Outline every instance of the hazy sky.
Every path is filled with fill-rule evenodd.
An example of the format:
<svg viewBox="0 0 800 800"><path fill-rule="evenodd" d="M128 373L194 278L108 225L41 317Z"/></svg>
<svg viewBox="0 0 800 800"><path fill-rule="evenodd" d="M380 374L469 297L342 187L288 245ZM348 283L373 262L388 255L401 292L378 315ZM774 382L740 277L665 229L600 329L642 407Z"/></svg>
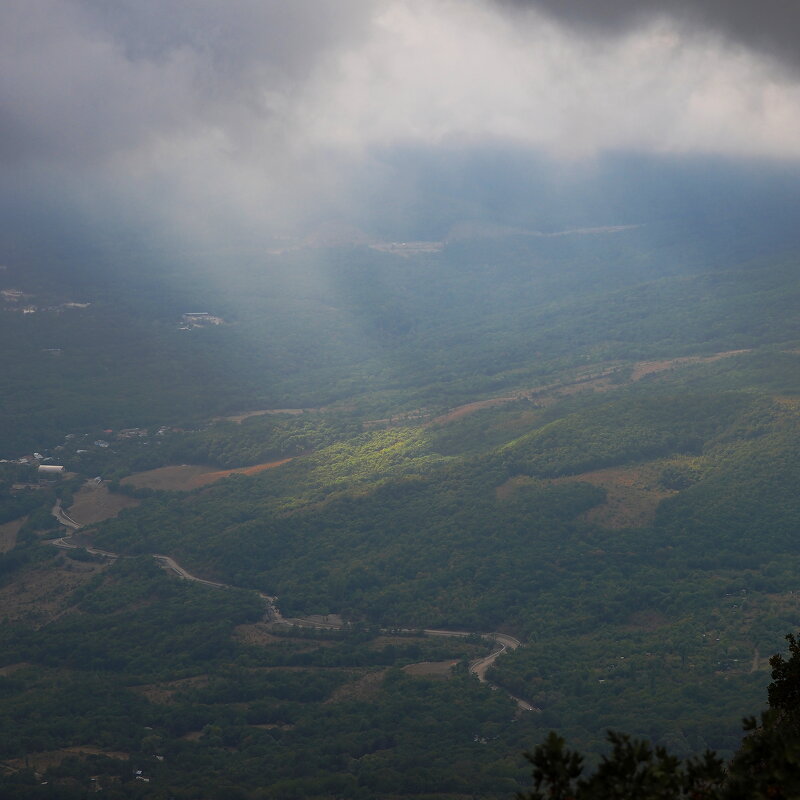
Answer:
<svg viewBox="0 0 800 800"><path fill-rule="evenodd" d="M524 148L567 163L585 162L608 152L694 154L798 160L800 151L800 48L796 47L800 5L784 0L655 1L543 0L131 0L5 0L0 6L0 170L5 192L25 192L34 186L90 213L110 202L162 217L168 225L186 232L235 219L244 224L280 227L302 217L311 206L348 202L360 180L393 180L381 154L408 147L442 151L487 146Z"/></svg>

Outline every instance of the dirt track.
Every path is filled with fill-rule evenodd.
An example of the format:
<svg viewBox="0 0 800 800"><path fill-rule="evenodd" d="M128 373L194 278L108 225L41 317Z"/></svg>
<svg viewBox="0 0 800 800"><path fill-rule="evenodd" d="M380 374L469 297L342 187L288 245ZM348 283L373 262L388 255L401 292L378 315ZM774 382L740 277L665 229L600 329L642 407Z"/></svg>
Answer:
<svg viewBox="0 0 800 800"><path fill-rule="evenodd" d="M123 479L120 483L137 488L148 488L156 490L173 491L190 491L210 484L234 474L249 475L254 475L266 470L276 468L292 460L292 458L286 458L251 466L222 470L212 466L196 465L176 465L164 467L133 474Z"/></svg>
<svg viewBox="0 0 800 800"><path fill-rule="evenodd" d="M525 399L544 406L552 404L561 397L589 391L610 391L615 385L610 378L619 367L611 366L581 375L572 380L516 391L509 395L472 402L456 407L432 420L429 424L438 425L449 423L480 410ZM645 361L634 363L628 383L634 383L649 375L678 367L704 363L712 363L721 359L751 352L747 350L733 350L716 353L709 356L690 356L658 361Z"/></svg>

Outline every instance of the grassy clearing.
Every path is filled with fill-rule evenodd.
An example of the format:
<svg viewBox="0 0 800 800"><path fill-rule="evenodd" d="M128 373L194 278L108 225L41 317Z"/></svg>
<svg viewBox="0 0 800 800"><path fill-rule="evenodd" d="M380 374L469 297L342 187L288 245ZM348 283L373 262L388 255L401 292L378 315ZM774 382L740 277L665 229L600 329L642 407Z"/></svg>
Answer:
<svg viewBox="0 0 800 800"><path fill-rule="evenodd" d="M428 662L420 662L403 667L403 671L407 674L413 676L418 676L444 678L448 678L452 677L452 670L458 664L458 660L446 660L448 661Z"/></svg>
<svg viewBox="0 0 800 800"><path fill-rule="evenodd" d="M27 516L0 525L0 553L8 552L14 548L16 541L18 532L27 520Z"/></svg>
<svg viewBox="0 0 800 800"><path fill-rule="evenodd" d="M0 589L0 605L2 616L10 622L15 621L41 626L50 622L67 610L67 600L74 591L106 568L107 564L88 562L74 562L62 556L57 562L39 565L22 570L8 583Z"/></svg>
<svg viewBox="0 0 800 800"><path fill-rule="evenodd" d="M138 506L140 501L117 493L111 493L105 485L89 481L75 494L74 502L67 512L72 519L84 526L91 525L116 516L124 509Z"/></svg>

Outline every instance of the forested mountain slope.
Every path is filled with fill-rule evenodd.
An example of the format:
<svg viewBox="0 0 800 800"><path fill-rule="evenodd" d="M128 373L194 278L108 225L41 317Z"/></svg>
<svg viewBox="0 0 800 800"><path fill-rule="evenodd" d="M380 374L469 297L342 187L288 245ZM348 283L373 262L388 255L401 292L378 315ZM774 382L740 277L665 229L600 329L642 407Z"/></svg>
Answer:
<svg viewBox="0 0 800 800"><path fill-rule="evenodd" d="M739 716L759 702L766 656L779 647L782 635L796 625L796 567L798 404L792 399L800 355L756 350L704 363L678 365L637 380L561 398L514 401L448 422L406 425L356 434L253 477L235 476L184 496L159 493L95 531L93 542L112 551L136 553L167 552L207 577L276 594L285 615L340 614L351 621L393 627L444 627L511 631L529 645L497 661L492 680L543 709L535 724L559 727L584 746L599 748L606 726L623 727L688 753L709 744L729 753L737 740ZM632 518L607 513L612 503L637 512Z"/></svg>
<svg viewBox="0 0 800 800"><path fill-rule="evenodd" d="M762 705L767 659L798 624L797 484L800 477L800 292L794 234L783 222L759 218L737 228L672 219L551 236L522 231L465 240L457 236L409 256L366 245L286 248L283 253L239 255L223 281L207 266L179 262L158 278L155 254L120 255L105 275L92 263L68 274L20 259L0 275L11 291L2 310L4 402L0 415L4 459L38 451L72 473L62 482L37 489L30 465L2 464L0 595L3 790L21 797L43 797L42 779L56 782L65 797L86 797L92 780L121 797L219 795L253 797L508 797L527 773L519 754L555 728L596 758L608 727L623 728L686 756L710 746L729 756L741 740L740 717ZM56 500L77 517L95 476L108 509L83 527L75 541L120 555L113 563L80 549L59 551L52 543L66 532L50 514ZM468 664L490 648L481 638L437 639L418 633L423 627L513 634L524 646L499 657L489 673L495 693L468 674ZM274 597L284 617L344 619L341 630L271 628L256 591ZM236 589L186 584L154 567L151 554L169 555L192 573ZM182 315L206 310L221 322L195 324ZM509 693L538 709L520 713Z"/></svg>
<svg viewBox="0 0 800 800"><path fill-rule="evenodd" d="M441 242L439 250L406 257L360 245L331 248L302 247L266 255L249 250L227 255L224 276L212 254L175 257L142 247L110 254L65 247L58 257L22 252L0 273L1 288L23 293L0 300L0 334L7 345L0 356L7 401L0 411L0 435L6 456L58 444L64 433L90 429L198 422L213 415L254 408L342 406L380 417L402 410L447 408L510 388L542 384L567 369L649 358L663 358L793 342L799 337L796 228L780 218L753 214L732 228L710 219L705 226L681 218L551 237L520 234ZM187 327L183 313L208 311L223 323Z"/></svg>

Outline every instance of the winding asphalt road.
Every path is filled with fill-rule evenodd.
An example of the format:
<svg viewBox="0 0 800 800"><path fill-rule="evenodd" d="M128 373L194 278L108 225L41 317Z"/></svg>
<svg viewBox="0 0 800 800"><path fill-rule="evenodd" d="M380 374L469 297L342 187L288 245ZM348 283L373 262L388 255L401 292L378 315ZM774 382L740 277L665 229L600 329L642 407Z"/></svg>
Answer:
<svg viewBox="0 0 800 800"><path fill-rule="evenodd" d="M82 525L70 517L64 510L61 505L61 500L60 498L56 500L55 504L51 510L51 513L59 523L73 530L78 530Z"/></svg>
<svg viewBox="0 0 800 800"><path fill-rule="evenodd" d="M507 651L516 649L523 645L518 639L507 634L494 632L478 634L481 638L495 642L497 646L489 655L473 660L469 665L469 670L481 681L495 690L501 689L486 679L486 673L498 657ZM277 597L258 592L265 604L267 621L324 629L340 629L345 626L303 618L284 618L276 605ZM182 579L191 581L214 588L237 588L223 583L200 578L190 573L169 556L161 554L151 554L155 561L164 569ZM65 549L82 549L91 554L105 557L112 560L121 557L117 554L70 541L74 537L70 535L49 541L55 546ZM423 629L422 633L428 636L453 637L463 638L475 635L475 632L438 629ZM58 501L52 510L53 516L62 524L74 531L81 527L65 513ZM508 693L521 710L538 712L542 710L522 699ZM402 629L406 632L412 632L411 629Z"/></svg>

